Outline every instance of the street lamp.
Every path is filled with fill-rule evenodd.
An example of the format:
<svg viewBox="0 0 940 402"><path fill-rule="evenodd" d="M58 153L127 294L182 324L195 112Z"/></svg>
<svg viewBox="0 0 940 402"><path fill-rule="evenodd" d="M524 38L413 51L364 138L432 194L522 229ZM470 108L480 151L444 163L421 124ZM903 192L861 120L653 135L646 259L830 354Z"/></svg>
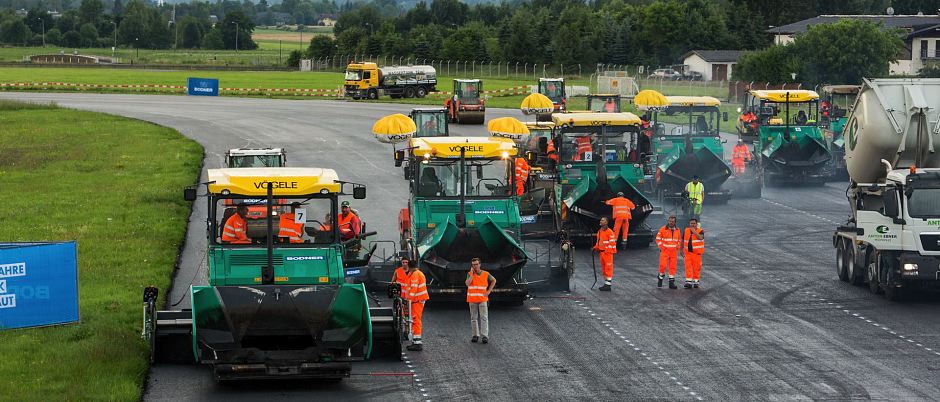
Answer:
<svg viewBox="0 0 940 402"><path fill-rule="evenodd" d="M238 52L238 41L239 25L237 21L232 21L234 22L230 22L236 26L235 39L235 50L237 54Z"/></svg>
<svg viewBox="0 0 940 402"><path fill-rule="evenodd" d="M374 35L373 34L373 25L370 23L367 22L363 24L369 26L370 30L370 36Z"/></svg>
<svg viewBox="0 0 940 402"><path fill-rule="evenodd" d="M42 44L43 48L46 47L45 38L44 19L40 18L36 18L41 22L42 28Z"/></svg>
<svg viewBox="0 0 940 402"><path fill-rule="evenodd" d="M138 42L139 38L135 36L134 43L136 54L136 58L139 62L139 49Z"/></svg>

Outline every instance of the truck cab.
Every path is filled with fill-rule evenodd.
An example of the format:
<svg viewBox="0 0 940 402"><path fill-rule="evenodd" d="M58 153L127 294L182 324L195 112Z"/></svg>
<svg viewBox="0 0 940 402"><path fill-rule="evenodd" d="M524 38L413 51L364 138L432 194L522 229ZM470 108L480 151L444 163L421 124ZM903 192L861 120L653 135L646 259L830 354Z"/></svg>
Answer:
<svg viewBox="0 0 940 402"><path fill-rule="evenodd" d="M359 63L350 63L347 67L344 80L344 88L346 93L356 99L367 97L373 99L378 98L378 92L373 90L377 89L380 84L380 74L376 63L372 62L361 62ZM375 92L375 97L371 96Z"/></svg>
<svg viewBox="0 0 940 402"><path fill-rule="evenodd" d="M282 167L286 166L286 151L281 148L237 148L226 151L225 160L226 167L233 168L258 167Z"/></svg>
<svg viewBox="0 0 940 402"><path fill-rule="evenodd" d="M449 136L449 128L446 108L436 107L438 108L415 108L410 112L409 116L414 122L416 126L416 130L414 137L420 138L429 137L445 137Z"/></svg>

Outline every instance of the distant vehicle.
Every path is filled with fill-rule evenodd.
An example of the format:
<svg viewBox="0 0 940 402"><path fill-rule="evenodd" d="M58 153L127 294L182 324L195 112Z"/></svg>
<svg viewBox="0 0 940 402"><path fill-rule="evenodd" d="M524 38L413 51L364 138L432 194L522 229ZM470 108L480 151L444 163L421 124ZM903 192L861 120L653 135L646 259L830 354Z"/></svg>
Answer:
<svg viewBox="0 0 940 402"><path fill-rule="evenodd" d="M658 69L648 76L649 79L679 80L683 78L682 74L673 69L669 68L664 68L662 69Z"/></svg>
<svg viewBox="0 0 940 402"><path fill-rule="evenodd" d="M354 62L347 66L344 83L344 94L354 100L363 99L377 99L383 95L388 95L394 99L403 98L424 98L428 93L436 91L437 80L436 71L432 66L421 65L415 66L396 66L378 67L374 62Z"/></svg>
<svg viewBox="0 0 940 402"><path fill-rule="evenodd" d="M702 73L695 71L688 71L683 73L682 74L682 78L683 80L692 81L702 81L703 77Z"/></svg>

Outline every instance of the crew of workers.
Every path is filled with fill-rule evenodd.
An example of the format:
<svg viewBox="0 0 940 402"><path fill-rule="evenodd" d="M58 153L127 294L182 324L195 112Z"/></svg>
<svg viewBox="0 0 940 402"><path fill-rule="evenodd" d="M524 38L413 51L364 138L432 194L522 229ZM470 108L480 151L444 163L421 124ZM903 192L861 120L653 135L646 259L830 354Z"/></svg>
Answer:
<svg viewBox="0 0 940 402"><path fill-rule="evenodd" d="M277 218L277 232L275 236L279 242L294 244L304 243L305 224L306 218L303 214L298 215L301 209L302 204L298 202L289 204L289 211L281 213ZM227 244L251 244L253 239L248 236L248 221L249 206L245 203L238 203L235 208L235 213L223 220L220 241ZM362 222L357 213L351 209L349 201L343 201L341 205L341 212L337 217L337 225L342 242L359 237L362 228ZM316 229L321 232L330 232L332 228L332 215L327 213Z"/></svg>

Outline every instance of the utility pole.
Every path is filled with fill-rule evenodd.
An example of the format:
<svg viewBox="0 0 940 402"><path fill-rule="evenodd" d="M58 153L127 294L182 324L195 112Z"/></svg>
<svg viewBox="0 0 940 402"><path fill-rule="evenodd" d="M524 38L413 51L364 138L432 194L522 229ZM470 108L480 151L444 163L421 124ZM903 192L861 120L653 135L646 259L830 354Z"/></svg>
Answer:
<svg viewBox="0 0 940 402"><path fill-rule="evenodd" d="M283 41L279 39L279 51L278 64L280 67L281 63L282 43L282 42Z"/></svg>
<svg viewBox="0 0 940 402"><path fill-rule="evenodd" d="M111 24L114 26L113 31L114 40L112 48L112 63L114 63L115 52L116 46L116 32L118 27L116 22L112 21L111 20Z"/></svg>
<svg viewBox="0 0 940 402"><path fill-rule="evenodd" d="M43 48L46 47L45 37L44 20L41 18L36 18L41 22L42 28L42 44Z"/></svg>
<svg viewBox="0 0 940 402"><path fill-rule="evenodd" d="M139 47L138 42L139 38L135 37L134 44L136 52L136 58L139 63Z"/></svg>

